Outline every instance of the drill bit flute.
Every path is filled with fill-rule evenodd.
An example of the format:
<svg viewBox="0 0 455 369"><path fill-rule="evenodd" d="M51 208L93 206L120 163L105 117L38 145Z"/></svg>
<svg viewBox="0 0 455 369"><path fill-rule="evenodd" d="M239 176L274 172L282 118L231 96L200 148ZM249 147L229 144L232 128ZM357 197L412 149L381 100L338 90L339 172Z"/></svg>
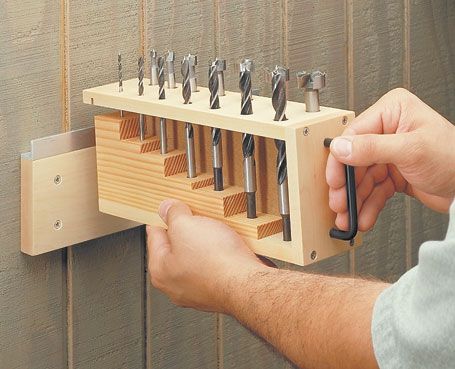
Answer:
<svg viewBox="0 0 455 369"><path fill-rule="evenodd" d="M157 80L158 78L159 92L159 100L165 100L165 93L164 84L165 80L164 75L164 58L160 56L157 61L158 73ZM166 154L168 150L167 145L167 132L166 119L161 117L160 120L160 154Z"/></svg>
<svg viewBox="0 0 455 369"><path fill-rule="evenodd" d="M189 76L190 80L191 92L198 92L197 85L196 67L197 63L197 55L188 54L189 66Z"/></svg>
<svg viewBox="0 0 455 369"><path fill-rule="evenodd" d="M118 53L118 81L119 93L122 93L123 91L123 80L122 61L122 57L120 53ZM124 115L123 110L120 110L120 117L124 117Z"/></svg>
<svg viewBox="0 0 455 369"><path fill-rule="evenodd" d="M216 58L214 62L217 62L217 67L218 83L219 87L218 88L218 95L221 96L225 96L225 89L224 72L226 69L226 60L224 59L220 59Z"/></svg>
<svg viewBox="0 0 455 369"><path fill-rule="evenodd" d="M214 191L222 191L223 189L222 159L221 140L221 130L218 128L212 128L212 158L214 178ZM209 79L210 101L210 109L220 109L219 98L219 86L218 69L219 61L215 60L209 67Z"/></svg>
<svg viewBox="0 0 455 369"><path fill-rule="evenodd" d="M278 151L277 154L277 176L278 188L279 210L283 224L283 241L291 241L291 229L289 209L289 202L288 181L287 172L286 149L286 145L284 140L275 140L275 144ZM274 71L272 73L272 104L275 111L274 121L282 121L286 120L285 112L287 103L286 88L286 83L289 79L289 70L282 67L276 66Z"/></svg>
<svg viewBox="0 0 455 369"><path fill-rule="evenodd" d="M150 80L149 84L150 86L159 84L158 83L158 71L157 58L157 54L156 52L153 48L150 52Z"/></svg>
<svg viewBox="0 0 455 369"><path fill-rule="evenodd" d="M140 56L138 60L138 92L139 96L143 96L144 88L143 84L144 72L144 60L143 56ZM139 117L140 140L143 141L145 140L145 118L143 114L140 114Z"/></svg>
<svg viewBox="0 0 455 369"><path fill-rule="evenodd" d="M244 187L247 197L247 217L252 219L257 217L256 212L256 174L254 154L254 138L252 134L243 134L242 141L242 145L244 168ZM251 81L252 63L250 59L245 59L240 64L240 78L239 85L241 92L241 115L248 115L252 114L252 85Z"/></svg>
<svg viewBox="0 0 455 369"><path fill-rule="evenodd" d="M175 55L173 51L168 51L166 58L167 65L168 79L168 89L172 89L176 88L175 75L175 69L174 65L175 59Z"/></svg>
<svg viewBox="0 0 455 369"><path fill-rule="evenodd" d="M187 168L187 177L192 178L196 177L195 157L194 142L194 132L193 128L191 124L187 122L185 126L186 146ZM184 100L184 104L189 104L191 96L190 75L190 62L188 57L186 55L182 62L181 70L183 78L182 91L183 98Z"/></svg>

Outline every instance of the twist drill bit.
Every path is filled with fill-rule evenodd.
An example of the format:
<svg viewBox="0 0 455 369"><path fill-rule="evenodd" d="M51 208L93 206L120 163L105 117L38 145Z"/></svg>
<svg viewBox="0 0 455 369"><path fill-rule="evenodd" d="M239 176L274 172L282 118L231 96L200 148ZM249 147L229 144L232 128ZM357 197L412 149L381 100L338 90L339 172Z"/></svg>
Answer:
<svg viewBox="0 0 455 369"><path fill-rule="evenodd" d="M197 85L196 66L198 61L197 59L197 55L190 54L188 55L189 65L189 74L191 90L193 92L198 92Z"/></svg>
<svg viewBox="0 0 455 369"><path fill-rule="evenodd" d="M195 157L194 142L194 132L193 127L188 121L185 125L186 146L187 166L187 177L192 178L196 177ZM184 104L189 104L191 96L190 75L190 63L188 57L184 57L182 63L181 70L183 78L182 93L184 100Z"/></svg>
<svg viewBox="0 0 455 369"><path fill-rule="evenodd" d="M158 71L157 58L157 54L156 52L153 48L150 52L150 80L149 84L150 86L159 84L158 83Z"/></svg>
<svg viewBox="0 0 455 369"><path fill-rule="evenodd" d="M253 66L252 61L248 59L244 59L240 64L240 78L239 85L241 92L241 115L249 115L253 113L252 108L252 89L251 74Z"/></svg>
<svg viewBox="0 0 455 369"><path fill-rule="evenodd" d="M164 75L164 58L160 56L157 61L158 73L157 80L158 78L159 92L159 100L165 100L165 91L164 84L165 80ZM166 122L165 118L160 117L160 154L166 154L168 150L167 145L167 129Z"/></svg>
<svg viewBox="0 0 455 369"><path fill-rule="evenodd" d="M141 55L138 60L138 92L139 96L143 96L144 90L143 82L144 74L144 59ZM140 113L139 118L140 141L144 141L145 137L145 126L144 115Z"/></svg>
<svg viewBox="0 0 455 369"><path fill-rule="evenodd" d="M118 88L119 93L122 93L123 91L123 77L122 58L121 53L118 53ZM120 110L120 117L124 117L124 115L123 110Z"/></svg>
<svg viewBox="0 0 455 369"><path fill-rule="evenodd" d="M214 191L222 191L224 186L223 185L222 162L221 135L221 130L218 128L212 128L212 158L214 178ZM219 92L219 86L218 69L219 61L215 60L209 67L209 79L210 101L210 109L220 109L219 98L218 94Z"/></svg>
<svg viewBox="0 0 455 369"><path fill-rule="evenodd" d="M254 153L254 138L252 134L243 134L242 139L242 148L244 160L244 165L243 169L244 173L244 187L247 197L247 218L256 218L256 179ZM251 100L252 96L252 85L251 81L252 61L247 58L240 63L240 79L239 84L241 92L241 115L248 115L252 114L252 104Z"/></svg>
<svg viewBox="0 0 455 369"><path fill-rule="evenodd" d="M297 73L298 88L304 89L304 99L306 106L306 112L320 112L319 95L319 90L325 87L326 79L326 74L320 71L308 72L305 71Z"/></svg>
<svg viewBox="0 0 455 369"><path fill-rule="evenodd" d="M275 140L275 144L277 149L277 175L278 189L279 209L283 224L283 241L291 241L291 230L289 206L289 201L286 154L286 145L284 140ZM286 88L286 83L289 79L289 70L282 67L277 66L272 73L272 104L275 111L274 121L282 121L286 120L285 112L287 103Z"/></svg>
<svg viewBox="0 0 455 369"><path fill-rule="evenodd" d="M174 65L175 61L175 55L173 51L168 51L166 58L167 65L168 79L168 89L172 89L176 88L175 75L175 69Z"/></svg>
<svg viewBox="0 0 455 369"><path fill-rule="evenodd" d="M225 96L225 88L224 73L226 69L226 60L224 59L220 59L216 58L217 65L218 85L219 83L218 94L220 96Z"/></svg>

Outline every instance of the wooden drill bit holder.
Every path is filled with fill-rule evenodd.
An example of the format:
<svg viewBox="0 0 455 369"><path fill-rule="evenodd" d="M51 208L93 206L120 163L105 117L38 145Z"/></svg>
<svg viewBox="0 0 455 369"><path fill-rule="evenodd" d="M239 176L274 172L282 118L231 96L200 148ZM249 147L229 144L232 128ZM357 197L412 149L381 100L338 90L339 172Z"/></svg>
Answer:
<svg viewBox="0 0 455 369"><path fill-rule="evenodd" d="M148 86L148 80L144 80L144 96L137 95L137 79L123 82L123 92L119 92L117 83L83 90L84 103L111 108L118 111L95 117L95 123L99 208L101 212L146 224L164 225L157 214L158 203L167 198L177 198L187 203L194 213L222 220L242 235L249 246L258 254L300 265L305 265L345 251L359 243L359 236L354 243L330 238L329 231L334 225L335 214L328 207L328 187L325 180L325 168L328 152L323 143L324 138L337 136L354 116L354 112L324 107L317 113L306 113L304 104L289 101L286 112L287 120L279 123L273 120L274 112L270 98L253 96L253 115L240 116L240 93L226 91L226 96L220 97L221 109L209 109L209 90L203 87L192 93L191 104L183 104L180 85L175 89L166 89L166 100L158 100L158 86ZM255 134L256 146L255 152L258 186L258 216L255 220L246 218L246 197L243 191L241 133ZM282 241L281 220L277 207L276 151L273 139L286 140L286 145L292 242ZM211 142L210 127L222 128L225 184L225 191L214 191L211 163ZM184 122L194 123L198 177L190 179L186 177L186 161L183 132ZM167 118L169 152L162 156L159 151L158 117ZM138 114L147 115L147 137L142 143L139 138Z"/></svg>

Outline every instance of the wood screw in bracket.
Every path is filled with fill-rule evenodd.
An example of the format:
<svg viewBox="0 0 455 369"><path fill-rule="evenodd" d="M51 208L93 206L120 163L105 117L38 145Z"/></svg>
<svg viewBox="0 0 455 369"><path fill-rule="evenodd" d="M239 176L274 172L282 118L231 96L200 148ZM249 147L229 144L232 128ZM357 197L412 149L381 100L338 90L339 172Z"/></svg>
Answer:
<svg viewBox="0 0 455 369"><path fill-rule="evenodd" d="M317 252L314 250L313 250L310 255L311 260L315 260L317 257Z"/></svg>
<svg viewBox="0 0 455 369"><path fill-rule="evenodd" d="M54 184L56 185L60 185L62 182L62 177L60 175L56 175L54 178Z"/></svg>
<svg viewBox="0 0 455 369"><path fill-rule="evenodd" d="M304 127L303 130L303 132L304 136L308 136L310 131L308 127Z"/></svg>
<svg viewBox="0 0 455 369"><path fill-rule="evenodd" d="M55 221L53 226L55 230L60 230L62 227L62 222L61 220L57 220Z"/></svg>
<svg viewBox="0 0 455 369"><path fill-rule="evenodd" d="M342 125L347 125L348 121L348 119L345 115L342 120Z"/></svg>

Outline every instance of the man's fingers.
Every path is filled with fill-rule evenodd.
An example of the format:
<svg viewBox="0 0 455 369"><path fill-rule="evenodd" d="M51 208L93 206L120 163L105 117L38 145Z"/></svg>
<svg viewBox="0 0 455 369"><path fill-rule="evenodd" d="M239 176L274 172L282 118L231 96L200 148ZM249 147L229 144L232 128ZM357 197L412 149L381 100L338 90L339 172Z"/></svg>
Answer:
<svg viewBox="0 0 455 369"><path fill-rule="evenodd" d="M147 226L147 238L148 260L148 266L149 270L152 275L156 272L163 263L163 260L170 251L171 247L166 230L160 227L155 227Z"/></svg>
<svg viewBox="0 0 455 369"><path fill-rule="evenodd" d="M192 213L189 207L184 203L180 201L172 199L169 199L162 202L159 207L158 212L163 221L170 227L171 223L181 216L191 216Z"/></svg>
<svg viewBox="0 0 455 369"><path fill-rule="evenodd" d="M375 134L364 134L366 135L346 136L336 137L332 142L330 148L335 159L345 164L356 166L368 166L376 164L399 164L406 158L406 148L408 147L411 137L404 134L383 135Z"/></svg>

